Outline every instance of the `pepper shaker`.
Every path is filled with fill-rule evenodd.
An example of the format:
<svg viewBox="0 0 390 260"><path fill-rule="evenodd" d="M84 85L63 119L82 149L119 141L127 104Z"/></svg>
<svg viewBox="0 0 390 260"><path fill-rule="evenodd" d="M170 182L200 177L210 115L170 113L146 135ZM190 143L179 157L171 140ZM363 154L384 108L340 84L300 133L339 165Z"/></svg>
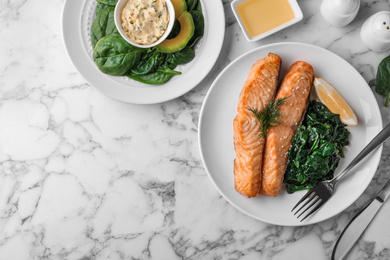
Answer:
<svg viewBox="0 0 390 260"><path fill-rule="evenodd" d="M360 34L362 42L368 47L372 50L378 52L382 52L386 51L390 49L390 11L381 11L374 14L367 19L362 26Z"/></svg>
<svg viewBox="0 0 390 260"><path fill-rule="evenodd" d="M353 21L357 14L359 10L360 6L360 0L323 0L321 7L321 13L325 20L330 24L336 27L342 27L348 24Z"/></svg>

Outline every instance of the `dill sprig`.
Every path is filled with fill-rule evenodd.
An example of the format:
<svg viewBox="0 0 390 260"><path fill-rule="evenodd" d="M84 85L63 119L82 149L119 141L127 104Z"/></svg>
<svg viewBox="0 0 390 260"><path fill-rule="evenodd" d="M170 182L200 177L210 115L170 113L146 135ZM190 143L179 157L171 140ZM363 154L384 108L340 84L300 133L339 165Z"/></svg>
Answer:
<svg viewBox="0 0 390 260"><path fill-rule="evenodd" d="M276 126L280 124L280 122L278 119L281 115L281 113L279 109L279 106L283 104L286 100L289 97L283 97L285 98L277 99L278 100L273 99L260 111L253 108L246 108L253 113L261 124L261 132L258 134L262 137L266 137L269 129Z"/></svg>

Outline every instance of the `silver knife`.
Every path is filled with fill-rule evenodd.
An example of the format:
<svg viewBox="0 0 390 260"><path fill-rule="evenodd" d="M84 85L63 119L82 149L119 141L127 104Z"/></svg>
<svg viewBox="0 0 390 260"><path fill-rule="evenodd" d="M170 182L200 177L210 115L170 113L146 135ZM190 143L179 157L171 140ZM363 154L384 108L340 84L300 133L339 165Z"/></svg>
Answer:
<svg viewBox="0 0 390 260"><path fill-rule="evenodd" d="M356 242L366 229L369 224L375 216L378 211L384 202L390 195L390 178L378 193L375 198L368 203L364 208L353 217L347 225L342 232L335 245L333 250L331 260L340 260L344 258Z"/></svg>

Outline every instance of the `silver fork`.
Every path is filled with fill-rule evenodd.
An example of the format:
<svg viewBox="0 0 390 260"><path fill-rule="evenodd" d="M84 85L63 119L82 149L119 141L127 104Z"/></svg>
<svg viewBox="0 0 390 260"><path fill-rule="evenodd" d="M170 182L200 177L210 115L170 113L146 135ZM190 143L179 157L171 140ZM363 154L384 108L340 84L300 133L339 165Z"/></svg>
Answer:
<svg viewBox="0 0 390 260"><path fill-rule="evenodd" d="M306 212L311 209L300 221L302 221L315 212L333 195L335 188L336 183L357 164L370 153L387 139L390 135L390 123L364 148L346 168L335 177L333 179L321 182L316 185L301 198L291 211L292 213L301 203L305 203L293 214L295 215L303 209L304 209L297 217L298 219Z"/></svg>

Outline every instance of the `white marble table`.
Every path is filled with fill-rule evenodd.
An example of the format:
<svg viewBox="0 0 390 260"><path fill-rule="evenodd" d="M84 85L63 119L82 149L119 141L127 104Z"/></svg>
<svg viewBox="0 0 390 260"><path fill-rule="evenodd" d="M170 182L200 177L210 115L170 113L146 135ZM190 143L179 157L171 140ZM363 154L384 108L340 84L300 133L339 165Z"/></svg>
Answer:
<svg viewBox="0 0 390 260"><path fill-rule="evenodd" d="M329 259L335 240L352 215L368 201L389 175L390 142L386 142L378 172L363 196L344 212L333 218L315 225L294 228L269 225L252 219L233 208L215 189L203 169L198 149L197 136L198 115L203 99L213 80L229 62L249 50L265 44L286 41L295 41L309 43L329 49L350 62L373 87L378 62L390 53L373 53L360 42L359 33L361 25L368 16L380 10L390 10L389 1L363 0L360 12L352 24L343 28L334 28L325 23L319 12L320 0L298 0L305 18L299 23L257 43L247 43L232 14L229 0L224 0L226 19L226 33L223 49L216 65L207 78L191 92L177 99L162 104L143 106L121 103L106 97L91 86L80 76L68 57L64 47L61 29L61 19L64 0L0 0L0 259L14 260L31 259L303 259ZM350 255L350 259L390 259L390 202L386 202L376 218ZM390 121L390 110L383 107L383 98L377 95L385 125Z"/></svg>

